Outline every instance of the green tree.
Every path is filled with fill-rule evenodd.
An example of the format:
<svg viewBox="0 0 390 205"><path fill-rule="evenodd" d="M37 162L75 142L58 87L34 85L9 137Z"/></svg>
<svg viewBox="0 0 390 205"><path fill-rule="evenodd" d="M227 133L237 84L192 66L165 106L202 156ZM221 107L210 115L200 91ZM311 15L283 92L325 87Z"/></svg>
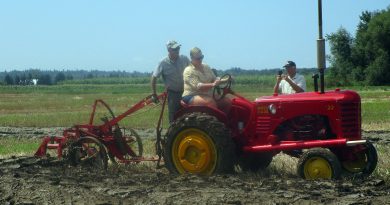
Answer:
<svg viewBox="0 0 390 205"><path fill-rule="evenodd" d="M23 72L23 74L20 79L20 84L22 85L26 85L26 79L27 79L25 74Z"/></svg>
<svg viewBox="0 0 390 205"><path fill-rule="evenodd" d="M366 80L367 84L372 85L382 85L389 84L390 82L389 77L390 79L390 73L389 75L390 69L390 59L388 53L384 51L377 51L381 54L377 54L377 55L374 61L367 67L366 72Z"/></svg>
<svg viewBox="0 0 390 205"><path fill-rule="evenodd" d="M345 28L341 27L336 32L326 36L326 37L330 44L330 49L332 54L329 59L331 64L330 69L330 74L331 78L335 84L341 85L350 84L350 74L353 69L353 65L351 61L351 56L353 39L349 32Z"/></svg>
<svg viewBox="0 0 390 205"><path fill-rule="evenodd" d="M20 78L17 74L15 77L14 83L15 85L19 85L21 80L20 79Z"/></svg>
<svg viewBox="0 0 390 205"><path fill-rule="evenodd" d="M65 80L66 78L64 73L63 72L59 72L55 77L54 83L57 84L57 83Z"/></svg>
<svg viewBox="0 0 390 205"><path fill-rule="evenodd" d="M94 78L94 75L92 73L88 73L88 75L84 78L86 79L90 79Z"/></svg>
<svg viewBox="0 0 390 205"><path fill-rule="evenodd" d="M29 72L27 76L26 83L27 85L31 85L32 84L32 80L33 78L31 73Z"/></svg>
<svg viewBox="0 0 390 205"><path fill-rule="evenodd" d="M374 85L390 85L390 7L386 10L371 12L366 11L361 14L359 23L357 29L355 38L352 37L345 29L341 28L335 33L327 35L331 49L331 55L330 59L331 67L330 74L332 78L337 79L338 84L345 85L351 83L351 81L361 84Z"/></svg>
<svg viewBox="0 0 390 205"><path fill-rule="evenodd" d="M366 30L362 35L357 35L356 41L361 43L364 47L364 54L366 61L367 67L365 71L367 84L372 85L390 85L390 44L390 8L385 11L380 12L376 13L373 13Z"/></svg>
<svg viewBox="0 0 390 205"><path fill-rule="evenodd" d="M44 75L40 75L38 79L38 84L43 85L52 85L51 76L48 74L42 74Z"/></svg>
<svg viewBox="0 0 390 205"><path fill-rule="evenodd" d="M4 79L4 80L7 86L8 85L13 85L14 83L13 78L8 74L7 74Z"/></svg>

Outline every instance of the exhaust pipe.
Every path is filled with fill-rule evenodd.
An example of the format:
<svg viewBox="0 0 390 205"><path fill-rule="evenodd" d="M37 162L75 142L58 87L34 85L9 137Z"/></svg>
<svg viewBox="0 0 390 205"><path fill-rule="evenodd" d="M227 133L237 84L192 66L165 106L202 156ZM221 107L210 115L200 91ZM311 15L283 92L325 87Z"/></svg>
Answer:
<svg viewBox="0 0 390 205"><path fill-rule="evenodd" d="M313 74L312 77L314 81L314 91L317 92L318 92L318 81L319 75L317 74Z"/></svg>
<svg viewBox="0 0 390 205"><path fill-rule="evenodd" d="M318 0L318 19L319 33L319 37L317 40L317 65L320 75L320 86L321 92L319 93L324 93L324 71L326 67L325 50L325 39L323 39L322 22L322 0Z"/></svg>

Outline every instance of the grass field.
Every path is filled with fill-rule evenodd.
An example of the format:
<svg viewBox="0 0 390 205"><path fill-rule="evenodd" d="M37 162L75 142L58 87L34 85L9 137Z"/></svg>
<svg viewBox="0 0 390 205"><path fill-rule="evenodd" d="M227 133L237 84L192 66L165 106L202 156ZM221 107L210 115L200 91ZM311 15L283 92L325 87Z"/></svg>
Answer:
<svg viewBox="0 0 390 205"><path fill-rule="evenodd" d="M31 155L36 151L39 146L40 142L41 141L36 139L21 138L23 139L7 138L3 138L5 139L0 139L0 158L4 157L5 158L12 155L16 156L21 155L27 155L27 154Z"/></svg>

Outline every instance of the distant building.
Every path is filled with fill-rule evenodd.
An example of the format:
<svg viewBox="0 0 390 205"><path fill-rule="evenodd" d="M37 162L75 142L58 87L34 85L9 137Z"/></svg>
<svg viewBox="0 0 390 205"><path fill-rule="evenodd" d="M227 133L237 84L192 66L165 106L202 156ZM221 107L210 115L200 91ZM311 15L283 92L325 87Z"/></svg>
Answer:
<svg viewBox="0 0 390 205"><path fill-rule="evenodd" d="M38 79L31 79L32 86L33 85L37 85L38 81Z"/></svg>

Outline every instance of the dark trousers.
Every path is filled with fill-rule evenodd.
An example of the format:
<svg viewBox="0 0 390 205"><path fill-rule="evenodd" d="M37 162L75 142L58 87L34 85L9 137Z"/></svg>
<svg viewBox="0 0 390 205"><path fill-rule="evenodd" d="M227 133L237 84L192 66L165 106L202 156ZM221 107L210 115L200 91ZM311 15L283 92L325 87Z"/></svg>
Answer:
<svg viewBox="0 0 390 205"><path fill-rule="evenodd" d="M180 100L181 101L183 91L175 91L169 90L167 91L168 97L168 103L169 121L170 123L173 122L174 118L174 114L181 108Z"/></svg>

